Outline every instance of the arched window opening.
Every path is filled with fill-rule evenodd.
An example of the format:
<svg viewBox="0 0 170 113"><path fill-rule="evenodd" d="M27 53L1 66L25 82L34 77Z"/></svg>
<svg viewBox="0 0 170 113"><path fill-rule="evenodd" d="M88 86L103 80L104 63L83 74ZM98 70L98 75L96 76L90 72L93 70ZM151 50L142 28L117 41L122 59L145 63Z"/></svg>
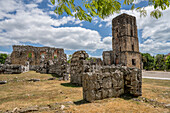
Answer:
<svg viewBox="0 0 170 113"><path fill-rule="evenodd" d="M44 59L45 59L45 54L41 54L41 58Z"/></svg>
<svg viewBox="0 0 170 113"><path fill-rule="evenodd" d="M32 53L29 53L28 56L28 58L32 58Z"/></svg>
<svg viewBox="0 0 170 113"><path fill-rule="evenodd" d="M57 55L55 53L54 58L55 59L57 59Z"/></svg>

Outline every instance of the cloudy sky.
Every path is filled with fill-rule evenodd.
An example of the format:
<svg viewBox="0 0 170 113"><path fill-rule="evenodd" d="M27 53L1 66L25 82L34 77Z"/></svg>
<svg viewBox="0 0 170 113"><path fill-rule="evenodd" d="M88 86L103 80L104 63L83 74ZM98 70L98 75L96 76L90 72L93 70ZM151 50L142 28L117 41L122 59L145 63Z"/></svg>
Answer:
<svg viewBox="0 0 170 113"><path fill-rule="evenodd" d="M111 20L119 14L115 14L110 16L103 20L96 17L94 17L92 22L81 21L65 14L61 16L56 15L53 11L55 7L53 7L49 0L0 0L0 52L11 53L12 51L12 45L31 45L40 47L45 46L60 48L64 48L66 54L71 54L77 50L85 50L92 56L101 57L102 51L107 50L112 50L111 46L112 42L111 40L112 36L111 25ZM140 45L140 52L149 53L153 55L160 54L165 54L170 53L170 8L164 11L163 12L163 17L159 19L155 19L149 16L149 14L153 9L153 7L148 5L147 0L136 0L135 3L137 7L145 7L148 13L148 16L144 17L140 17L140 15L138 12L129 10L129 6L123 6L121 12L122 13L126 13L131 15L136 16L137 20L138 34Z"/></svg>

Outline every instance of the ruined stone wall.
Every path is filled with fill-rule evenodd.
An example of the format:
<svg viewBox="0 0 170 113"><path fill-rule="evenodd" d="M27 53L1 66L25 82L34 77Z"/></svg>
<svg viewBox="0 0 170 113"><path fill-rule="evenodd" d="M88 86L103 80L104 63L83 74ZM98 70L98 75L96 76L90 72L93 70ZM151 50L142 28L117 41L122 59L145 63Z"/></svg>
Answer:
<svg viewBox="0 0 170 113"><path fill-rule="evenodd" d="M12 64L0 64L0 74L18 74L29 71L29 69L27 68L29 68L27 64L27 66Z"/></svg>
<svg viewBox="0 0 170 113"><path fill-rule="evenodd" d="M25 65L25 62L28 61L29 61L31 67L32 66L40 65L40 62L42 59L46 61L52 60L56 58L65 57L64 50L59 48L42 47L25 46L20 46L14 45L13 47L13 51L11 55L11 63L14 64L18 64Z"/></svg>
<svg viewBox="0 0 170 113"><path fill-rule="evenodd" d="M82 82L83 90L83 96L84 100L91 102L95 100L98 100L111 97L117 97L123 94L127 93L131 94L135 96L141 96L142 94L142 88L141 90L142 82L142 77L141 70L140 70L136 68L128 68L124 66L123 67L113 66L103 66L103 67L100 71L93 73L91 72L83 73L82 78L83 84Z"/></svg>
<svg viewBox="0 0 170 113"><path fill-rule="evenodd" d="M70 81L71 83L80 85L81 87L82 81L81 73L85 71L85 68L83 64L83 61L87 59L89 56L85 51L78 51L76 52L72 55L70 67L70 77L71 75Z"/></svg>
<svg viewBox="0 0 170 113"><path fill-rule="evenodd" d="M75 52L72 56L70 67L71 83L76 84L80 86L82 85L82 73L87 72L95 72L95 71L100 69L102 64L103 64L102 60L99 58L89 58L89 55L84 51L79 51Z"/></svg>
<svg viewBox="0 0 170 113"><path fill-rule="evenodd" d="M114 64L114 55L113 51L103 51L103 55L102 53L103 59L103 64L106 65L110 65Z"/></svg>
<svg viewBox="0 0 170 113"><path fill-rule="evenodd" d="M64 74L68 74L67 69L68 65L66 55L63 57L59 57L55 59L47 61L46 60L42 60L39 66L35 67L37 68L36 71L36 72L48 74L55 74L59 76L64 76Z"/></svg>
<svg viewBox="0 0 170 113"><path fill-rule="evenodd" d="M136 67L140 69L141 69L141 61L137 59L141 59L139 51L139 46L137 30L136 22L136 18L133 16L125 14L123 14L118 16L112 20L112 45L114 56L114 64L121 64L130 67ZM128 63L130 62L134 62L135 59L135 63ZM131 54L132 52L133 54L133 55Z"/></svg>
<svg viewBox="0 0 170 113"><path fill-rule="evenodd" d="M142 55L134 52L125 52L126 56L129 56L127 57L126 58L126 66L131 67L135 67L139 69L141 69L142 65L141 56ZM122 54L122 56L123 56L123 55ZM122 60L123 60L123 59L122 58Z"/></svg>

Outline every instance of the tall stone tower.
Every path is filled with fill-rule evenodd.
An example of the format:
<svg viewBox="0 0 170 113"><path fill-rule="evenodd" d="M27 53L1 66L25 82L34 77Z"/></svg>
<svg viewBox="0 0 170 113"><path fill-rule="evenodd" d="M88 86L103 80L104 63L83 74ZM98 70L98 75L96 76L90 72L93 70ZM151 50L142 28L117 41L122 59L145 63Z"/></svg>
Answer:
<svg viewBox="0 0 170 113"><path fill-rule="evenodd" d="M125 14L121 14L112 20L112 44L114 59L114 63L117 64L121 64L128 67L135 67L141 69L141 56L139 52L139 48L138 37L137 31L136 18L133 16Z"/></svg>

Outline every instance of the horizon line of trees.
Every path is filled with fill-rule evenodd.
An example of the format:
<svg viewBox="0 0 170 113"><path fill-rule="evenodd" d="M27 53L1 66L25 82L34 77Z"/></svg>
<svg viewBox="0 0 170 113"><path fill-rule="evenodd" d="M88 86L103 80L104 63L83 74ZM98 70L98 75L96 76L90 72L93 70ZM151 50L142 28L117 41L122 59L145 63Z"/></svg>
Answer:
<svg viewBox="0 0 170 113"><path fill-rule="evenodd" d="M165 71L170 71L170 55L158 54L155 56L153 56L148 53L141 53L143 65L143 69L148 70L160 70L162 71L167 70Z"/></svg>

